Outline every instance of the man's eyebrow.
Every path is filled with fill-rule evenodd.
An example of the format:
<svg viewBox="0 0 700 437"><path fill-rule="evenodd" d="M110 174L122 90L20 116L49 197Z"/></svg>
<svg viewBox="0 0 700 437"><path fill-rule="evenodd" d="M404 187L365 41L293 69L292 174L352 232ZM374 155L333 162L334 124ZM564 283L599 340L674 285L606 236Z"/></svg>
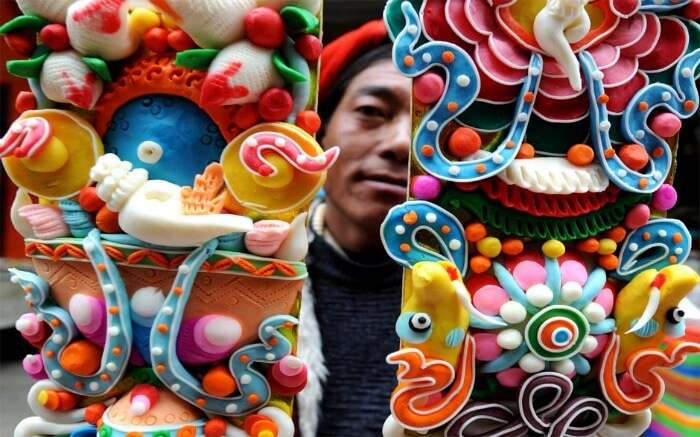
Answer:
<svg viewBox="0 0 700 437"><path fill-rule="evenodd" d="M376 97L387 101L393 105L400 105L403 99L395 92L392 88L383 86L370 86L372 85L360 88L353 93L356 96L363 96L368 95Z"/></svg>

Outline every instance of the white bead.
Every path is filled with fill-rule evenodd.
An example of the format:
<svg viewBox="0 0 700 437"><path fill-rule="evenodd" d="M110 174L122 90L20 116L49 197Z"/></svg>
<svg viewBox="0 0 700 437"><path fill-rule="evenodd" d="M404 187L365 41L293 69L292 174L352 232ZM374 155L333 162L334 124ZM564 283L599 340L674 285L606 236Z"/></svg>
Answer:
<svg viewBox="0 0 700 437"><path fill-rule="evenodd" d="M426 125L427 129L431 131L433 131L437 130L438 126L439 126L437 122L433 120L430 120Z"/></svg>
<svg viewBox="0 0 700 437"><path fill-rule="evenodd" d="M681 70L681 73L683 77L688 78L692 76L692 71L691 69L686 67Z"/></svg>
<svg viewBox="0 0 700 437"><path fill-rule="evenodd" d="M541 308L547 305L552 301L553 297L553 293L551 289L544 284L535 284L529 288L526 292L526 297L528 301L533 305Z"/></svg>
<svg viewBox="0 0 700 437"><path fill-rule="evenodd" d="M603 80L604 78L604 74L602 71L598 70L592 73L592 77L597 80Z"/></svg>
<svg viewBox="0 0 700 437"><path fill-rule="evenodd" d="M172 307L166 306L167 307L163 307L162 310L161 310L164 315L171 315L173 314L173 310Z"/></svg>
<svg viewBox="0 0 700 437"><path fill-rule="evenodd" d="M581 353L589 353L595 350L598 346L598 342L596 338L592 336L589 335L584 338L581 348Z"/></svg>
<svg viewBox="0 0 700 437"><path fill-rule="evenodd" d="M242 385L246 385L250 383L252 381L252 377L250 375L246 374L245 374L241 376L240 381Z"/></svg>
<svg viewBox="0 0 700 437"><path fill-rule="evenodd" d="M271 361L275 360L275 354L271 353L269 353L265 355L266 360Z"/></svg>
<svg viewBox="0 0 700 437"><path fill-rule="evenodd" d="M570 375L575 372L575 366L573 362L569 359L563 359L565 360L558 361L553 363L552 367L554 371L560 373L564 375Z"/></svg>
<svg viewBox="0 0 700 437"><path fill-rule="evenodd" d="M102 287L103 289L103 291L109 294L115 291L115 287L111 284L106 284Z"/></svg>
<svg viewBox="0 0 700 437"><path fill-rule="evenodd" d="M176 392L180 390L181 386L179 384L175 383L170 387L172 391Z"/></svg>
<svg viewBox="0 0 700 437"><path fill-rule="evenodd" d="M57 379L61 378L63 375L61 371L62 370L55 369L51 371L51 374L52 378Z"/></svg>
<svg viewBox="0 0 700 437"><path fill-rule="evenodd" d="M462 247L462 243L458 240L454 239L450 241L448 245L450 249L451 250L455 251L461 249Z"/></svg>
<svg viewBox="0 0 700 437"><path fill-rule="evenodd" d="M406 29L407 33L414 35L418 32L418 27L415 25L409 25Z"/></svg>
<svg viewBox="0 0 700 437"><path fill-rule="evenodd" d="M401 235L405 234L406 230L406 228L402 225L397 225L395 228L395 233L399 235Z"/></svg>
<svg viewBox="0 0 700 437"><path fill-rule="evenodd" d="M460 171L459 167L457 166L452 166L450 167L449 167L448 171L451 175L455 176L459 175Z"/></svg>
<svg viewBox="0 0 700 437"><path fill-rule="evenodd" d="M664 238L667 236L667 231L663 229L662 229L658 231L658 233L659 237Z"/></svg>
<svg viewBox="0 0 700 437"><path fill-rule="evenodd" d="M496 164L501 164L504 160L503 156L497 153L494 153L492 156L492 161Z"/></svg>
<svg viewBox="0 0 700 437"><path fill-rule="evenodd" d="M545 365L544 361L532 354L528 353L523 356L519 361L519 365L524 372L531 373L537 373L542 371L545 369Z"/></svg>
<svg viewBox="0 0 700 437"><path fill-rule="evenodd" d="M191 268L187 265L183 264L178 267L178 272L185 275L190 273L191 272Z"/></svg>
<svg viewBox="0 0 700 437"><path fill-rule="evenodd" d="M524 112L520 112L517 116L517 121L522 123L528 120L528 114Z"/></svg>
<svg viewBox="0 0 700 437"><path fill-rule="evenodd" d="M605 310L599 303L591 302L583 309L583 313L590 323L598 323L604 320L606 316L605 314Z"/></svg>
<svg viewBox="0 0 700 437"><path fill-rule="evenodd" d="M572 302L580 298L583 292L582 287L580 284L574 281L569 281L563 285L561 289L561 296L564 301L568 303Z"/></svg>
<svg viewBox="0 0 700 437"><path fill-rule="evenodd" d="M131 310L136 314L143 317L148 318L155 316L163 304L165 298L162 291L155 287L144 287L137 290L132 296L130 302Z"/></svg>
<svg viewBox="0 0 700 437"><path fill-rule="evenodd" d="M671 100L672 98L672 96L670 92L663 92L662 95L662 100L667 102Z"/></svg>
<svg viewBox="0 0 700 437"><path fill-rule="evenodd" d="M635 137L640 140L644 138L646 134L645 133L643 130L637 130L635 133Z"/></svg>
<svg viewBox="0 0 700 437"><path fill-rule="evenodd" d="M115 326L113 326L108 329L108 331L109 335L113 337L118 335L120 334L120 330L119 327Z"/></svg>
<svg viewBox="0 0 700 437"><path fill-rule="evenodd" d="M524 306L517 302L513 301L509 301L502 305L499 311L500 316L508 323L512 324L516 324L524 321L527 316L527 312Z"/></svg>
<svg viewBox="0 0 700 437"><path fill-rule="evenodd" d="M628 246L629 248L629 250L633 252L637 251L639 247L637 243L632 243Z"/></svg>
<svg viewBox="0 0 700 437"><path fill-rule="evenodd" d="M471 79L466 75L459 75L457 78L457 84L461 87L466 87L471 83Z"/></svg>
<svg viewBox="0 0 700 437"><path fill-rule="evenodd" d="M94 381L89 384L89 389L93 391L93 392L97 392L99 389L99 384L96 382Z"/></svg>
<svg viewBox="0 0 700 437"><path fill-rule="evenodd" d="M426 214L426 221L429 223L434 223L437 221L437 217L435 213L430 213Z"/></svg>
<svg viewBox="0 0 700 437"><path fill-rule="evenodd" d="M539 68L535 67L530 67L528 71L528 73L532 76L536 76L540 75L541 71Z"/></svg>
<svg viewBox="0 0 700 437"><path fill-rule="evenodd" d="M54 336L53 334L52 341L56 344L62 344L64 340L62 336L59 334L55 334Z"/></svg>
<svg viewBox="0 0 700 437"><path fill-rule="evenodd" d="M622 169L618 169L617 171L617 175L620 177L626 177L628 173L626 170Z"/></svg>
<svg viewBox="0 0 700 437"><path fill-rule="evenodd" d="M522 344L523 340L523 336L518 330L514 329L507 329L500 332L497 336L497 343L501 348L509 350L514 350Z"/></svg>
<svg viewBox="0 0 700 437"><path fill-rule="evenodd" d="M432 61L432 57L430 53L424 53L422 57L423 61L427 63L430 63Z"/></svg>
<svg viewBox="0 0 700 437"><path fill-rule="evenodd" d="M235 413L238 409L237 405L232 403L227 405L226 404L225 411L228 413Z"/></svg>
<svg viewBox="0 0 700 437"><path fill-rule="evenodd" d="M286 143L285 139L281 138L276 138L274 142L276 146L280 147L284 147Z"/></svg>
<svg viewBox="0 0 700 437"><path fill-rule="evenodd" d="M674 252L677 255L681 255L683 252L683 248L679 247L675 249Z"/></svg>
<svg viewBox="0 0 700 437"><path fill-rule="evenodd" d="M601 122L599 126L600 130L604 132L608 132L609 131L611 127L611 124L608 120Z"/></svg>
<svg viewBox="0 0 700 437"><path fill-rule="evenodd" d="M151 350L152 355L157 356L159 356L163 354L163 349L160 347L153 347Z"/></svg>

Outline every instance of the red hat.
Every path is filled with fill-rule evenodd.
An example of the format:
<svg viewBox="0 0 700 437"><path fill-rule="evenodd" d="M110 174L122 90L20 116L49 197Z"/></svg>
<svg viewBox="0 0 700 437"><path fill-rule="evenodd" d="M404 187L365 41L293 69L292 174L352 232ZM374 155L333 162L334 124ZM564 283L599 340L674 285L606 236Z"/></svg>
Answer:
<svg viewBox="0 0 700 437"><path fill-rule="evenodd" d="M327 97L333 86L345 68L349 66L353 61L374 48L380 46L387 38L387 32L383 20L375 20L369 22L358 28L343 35L324 47L321 56L321 64L319 78L319 101L323 101Z"/></svg>

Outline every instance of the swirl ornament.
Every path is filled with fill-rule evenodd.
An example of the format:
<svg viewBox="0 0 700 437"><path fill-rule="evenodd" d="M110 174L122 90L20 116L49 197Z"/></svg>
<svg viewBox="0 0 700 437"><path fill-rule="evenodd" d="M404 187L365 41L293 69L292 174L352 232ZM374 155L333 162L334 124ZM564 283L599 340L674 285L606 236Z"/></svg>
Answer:
<svg viewBox="0 0 700 437"><path fill-rule="evenodd" d="M404 29L397 35L394 45L394 62L398 70L409 77L415 77L434 67L440 67L446 71L446 88L439 102L423 117L413 142L413 155L424 170L440 179L457 182L472 182L488 178L497 174L510 165L518 153L523 142L538 90L543 68L543 59L541 55L534 53L530 60L529 72L516 103L516 113L510 130L493 152L480 151L478 158L467 161L452 161L444 155L439 146L440 135L445 126L473 103L478 95L480 86L478 72L470 56L462 49L454 44L446 42L430 42L415 48L421 37L421 20L410 2L404 2L400 5L406 21Z"/></svg>
<svg viewBox="0 0 700 437"><path fill-rule="evenodd" d="M467 245L465 240L463 227L456 217L440 207L425 201L410 201L392 208L385 219L381 226L380 233L385 249L394 260L406 268L411 268L417 263L423 261L436 261L445 260L453 263L462 274L466 273L467 263ZM426 231L432 234L438 241L444 255L427 249L417 241L417 234L421 231Z"/></svg>
<svg viewBox="0 0 700 437"><path fill-rule="evenodd" d="M268 123L258 125L240 134L224 149L220 160L224 170L224 178L228 188L238 203L245 207L258 212L269 214L290 211L300 208L313 197L314 193L322 186L325 180L326 170L337 160L339 149L332 148L324 152L312 136L298 127L281 123Z"/></svg>
<svg viewBox="0 0 700 437"><path fill-rule="evenodd" d="M673 219L655 219L629 233L623 244L620 253L620 263L616 270L617 274L624 278L630 278L647 269L660 269L670 265L683 264L690 255L691 236L686 226L681 221Z"/></svg>
<svg viewBox="0 0 700 437"><path fill-rule="evenodd" d="M478 402L471 403L446 427L445 437L462 437L478 435L468 431L476 422L491 428L487 435L491 437L522 437L530 435L546 435L550 437L584 437L594 435L605 426L608 415L607 405L600 400L588 397L571 397L574 385L568 377L553 372L544 372L532 376L524 382L518 396L518 411L516 412L501 404ZM541 401L546 395L546 405L538 405L538 397Z"/></svg>
<svg viewBox="0 0 700 437"><path fill-rule="evenodd" d="M42 348L42 357L46 371L52 381L60 385L69 391L86 396L102 395L112 389L120 380L127 366L131 350L132 336L128 297L118 269L107 254L101 244L99 230L92 230L83 242L83 247L93 267L102 289L107 309L107 331L100 368L96 373L90 376L82 376L71 373L60 364L59 359L64 348L73 340L77 333L76 328L68 312L59 307L47 302L49 295L49 286L40 276L10 268L12 281L19 284L27 293L27 301L31 303L37 314L45 320L53 329L53 334Z"/></svg>
<svg viewBox="0 0 700 437"><path fill-rule="evenodd" d="M674 74L674 87L660 83L649 85L635 95L629 103L622 117L622 131L627 139L644 147L650 158L647 172L636 171L626 166L613 149L609 131L611 126L608 115L602 73L598 68L592 55L585 51L580 54L580 60L587 82L589 93L592 140L599 161L611 180L618 186L627 191L642 193L653 193L664 183L670 171L673 158L669 144L652 131L648 124L649 115L656 109L662 108L672 112L682 119L687 119L695 113L700 102L695 80L696 71L700 61L700 48L686 55L677 63Z"/></svg>
<svg viewBox="0 0 700 437"><path fill-rule="evenodd" d="M578 353L582 346L584 340L590 329L588 321L582 313L574 308L562 305L554 305L539 312L529 321L526 327L525 340L532 353L544 360L550 361L566 359Z"/></svg>
<svg viewBox="0 0 700 437"><path fill-rule="evenodd" d="M290 316L274 316L266 319L259 325L258 334L262 343L248 345L237 350L229 359L229 368L241 392L238 396L225 398L209 395L203 389L200 382L187 371L179 360L176 351L178 333L197 273L204 262L216 249L218 241L212 240L191 253L180 266L170 291L163 305L154 319L150 340L150 358L157 375L164 384L181 398L212 414L228 416L241 416L265 405L270 400L271 390L265 376L253 368L253 364L258 362L275 363L291 353L292 344L278 329L293 327L297 322L295 318Z"/></svg>

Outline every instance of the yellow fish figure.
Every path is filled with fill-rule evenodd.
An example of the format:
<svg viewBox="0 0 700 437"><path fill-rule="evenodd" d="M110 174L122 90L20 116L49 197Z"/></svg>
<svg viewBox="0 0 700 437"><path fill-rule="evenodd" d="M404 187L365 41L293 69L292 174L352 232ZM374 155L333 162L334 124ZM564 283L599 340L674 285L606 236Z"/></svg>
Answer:
<svg viewBox="0 0 700 437"><path fill-rule="evenodd" d="M617 333L612 334L602 361L600 376L600 382L606 397L615 408L627 414L635 414L653 406L664 394L664 383L656 369L673 367L681 363L687 354L700 352L700 344L682 341L676 342L662 351L659 347L666 337L681 337L685 331L683 312L677 307L680 302L700 281L700 276L687 266L681 265L672 265L659 271L652 269L644 271L635 277L618 295L615 306L615 316L617 327ZM618 383L618 373L627 372L634 388L623 389Z"/></svg>
<svg viewBox="0 0 700 437"><path fill-rule="evenodd" d="M405 289L405 302L396 324L396 332L402 340L402 349L387 356L388 363L399 365L398 384L391 398L391 414L401 426L414 431L424 432L447 423L462 409L469 399L474 381L474 340L466 334L469 321L467 309L469 298L457 268L452 263L427 261L415 264L406 279Z"/></svg>

